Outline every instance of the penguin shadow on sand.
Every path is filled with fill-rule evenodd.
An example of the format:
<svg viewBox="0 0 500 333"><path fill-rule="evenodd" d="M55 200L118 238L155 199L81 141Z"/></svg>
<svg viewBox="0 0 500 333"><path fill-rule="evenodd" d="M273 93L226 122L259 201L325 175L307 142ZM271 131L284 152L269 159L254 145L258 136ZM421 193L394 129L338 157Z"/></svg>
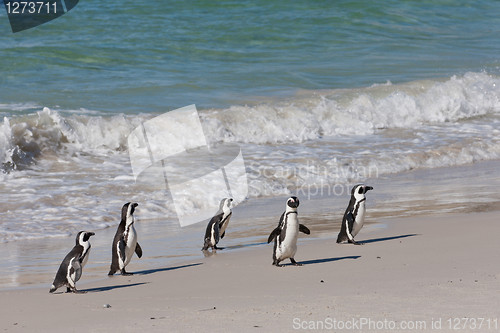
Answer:
<svg viewBox="0 0 500 333"><path fill-rule="evenodd" d="M81 290L87 293L103 292L112 290L117 289L133 287L141 285L149 284L151 282L142 282L138 283L135 283L119 285L108 286L92 288Z"/></svg>
<svg viewBox="0 0 500 333"><path fill-rule="evenodd" d="M388 241L393 240L405 238L417 236L420 236L420 234L406 234L402 235L394 236L378 238L364 240L359 242L361 245L366 244ZM349 243L345 243L343 244L347 244Z"/></svg>
<svg viewBox="0 0 500 333"><path fill-rule="evenodd" d="M225 247L225 249L230 250L242 249L245 248L257 246L267 245L267 242L258 242L256 243L242 244L229 246Z"/></svg>
<svg viewBox="0 0 500 333"><path fill-rule="evenodd" d="M188 264L179 266L171 267L167 267L155 269L146 270L134 272L134 275L147 275L156 273L161 272L174 270L181 269L198 266L204 264L202 263L194 263L192 264Z"/></svg>
<svg viewBox="0 0 500 333"><path fill-rule="evenodd" d="M151 282L137 282L139 283L134 283L108 286L99 287L82 290L84 292L92 293L95 292L103 292L112 290L117 289L133 287L141 285L149 284ZM158 272L175 270L180 269L202 265L202 263L194 263L192 264L183 265L179 266L162 268L139 271L132 273L136 276L141 275L146 275L153 274Z"/></svg>
<svg viewBox="0 0 500 333"><path fill-rule="evenodd" d="M356 256L352 256L336 257L320 259L316 259L301 261L300 264L303 265L326 263L344 260L353 259L357 259L361 257L362 256L357 255ZM290 266L294 265L291 263L287 263L289 264L283 264L283 266Z"/></svg>

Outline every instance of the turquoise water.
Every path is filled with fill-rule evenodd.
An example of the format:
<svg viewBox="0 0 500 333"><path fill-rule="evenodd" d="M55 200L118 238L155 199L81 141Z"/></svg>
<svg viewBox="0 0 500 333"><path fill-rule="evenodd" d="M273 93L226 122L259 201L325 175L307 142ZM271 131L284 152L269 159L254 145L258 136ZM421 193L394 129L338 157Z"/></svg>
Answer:
<svg viewBox="0 0 500 333"><path fill-rule="evenodd" d="M36 28L14 34L10 30L5 12L0 10L0 74L0 103L5 113L44 106L64 110L88 109L116 113L162 112L193 103L200 108L229 106L258 101L260 96L289 96L299 89L329 89L363 87L385 82L400 83L421 79L444 78L469 72L486 71L493 74L498 73L500 46L500 3L496 1L266 1L171 1L85 0L61 18Z"/></svg>

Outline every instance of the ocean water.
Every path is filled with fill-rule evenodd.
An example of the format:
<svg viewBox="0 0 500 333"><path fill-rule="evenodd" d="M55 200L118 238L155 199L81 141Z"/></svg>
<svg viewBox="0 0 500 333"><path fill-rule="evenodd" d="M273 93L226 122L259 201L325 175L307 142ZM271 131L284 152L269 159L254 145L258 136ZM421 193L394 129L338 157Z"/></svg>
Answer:
<svg viewBox="0 0 500 333"><path fill-rule="evenodd" d="M71 12L44 25L13 35L4 10L0 10L0 159L0 245L9 256L0 265L3 271L17 273L0 277L0 288L34 283L20 277L24 271L35 275L54 271L67 250L68 243L80 229L96 231L94 269L106 265L109 243L118 220L121 206L128 201L139 202L138 218L149 242L166 253L143 265L162 265L175 259L200 256L204 224L181 229L176 221L175 209L165 200L164 189L135 182L130 164L127 139L132 130L147 120L185 105L196 104L207 141L212 145L239 144L245 161L249 189L248 198L232 220L232 238L223 240L235 249L261 243L268 223L270 231L276 222L266 220L289 195L299 195L306 210L305 220L325 231L331 214L341 215L352 184L369 181L381 186L369 213L373 220L422 212L429 213L490 209L500 198L493 188L500 181L495 161L500 160L500 3L496 1L387 1L383 2L325 1L184 2L180 1L81 1ZM41 257L31 260L27 254L33 247L50 253L40 265ZM185 210L203 204L194 200L182 203ZM456 169L481 164L480 172ZM419 178L407 178L408 172L418 172ZM414 205L415 197L425 208ZM162 248L164 242L177 245Z"/></svg>

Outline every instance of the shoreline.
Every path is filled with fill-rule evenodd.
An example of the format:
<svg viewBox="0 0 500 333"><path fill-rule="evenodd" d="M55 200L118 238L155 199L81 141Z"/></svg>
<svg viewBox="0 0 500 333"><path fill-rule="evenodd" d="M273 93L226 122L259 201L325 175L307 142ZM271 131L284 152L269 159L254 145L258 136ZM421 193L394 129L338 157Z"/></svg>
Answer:
<svg viewBox="0 0 500 333"><path fill-rule="evenodd" d="M255 246L244 251L218 252L215 256L141 271L130 277L117 276L96 281L85 281L85 272L77 288L88 291L86 295L63 294L58 290L55 295L50 295L47 288L37 288L1 291L2 324L5 331L64 331L69 325L77 331L105 332L113 328L128 331L143 329L158 331L168 328L174 331L189 331L217 327L224 331L251 331L261 327L277 331L294 331L297 325L309 325L330 320L346 321L368 317L375 322L388 320L399 325L404 322L426 321L427 325L441 317L444 327L448 318L486 318L500 320L498 291L500 287L500 267L494 264L500 248L497 238L500 228L498 222L499 212L479 213L389 219L389 228L379 228L368 231L362 230L356 239L367 242L362 246L336 244L333 238L309 240L300 235L296 260L305 265L301 267L288 266L279 269L271 265L272 246ZM471 229L471 221L477 224L473 230L488 230L479 234ZM49 320L57 313L57 321Z"/></svg>
<svg viewBox="0 0 500 333"><path fill-rule="evenodd" d="M500 180L490 176L500 164L498 160L480 162L475 164L449 168L429 169L421 169L398 174L383 175L365 182L376 188L369 195L367 201L367 225L363 228L363 232L384 227L385 220L410 216L422 216L447 215L451 212L466 213L495 210L500 200L500 194L496 189L500 184ZM48 240L30 240L0 244L0 249L5 255L1 267L4 273L0 278L1 290L36 288L50 285L57 269L63 257L74 244L73 236L66 238L52 238ZM137 271L148 270L193 260L200 260L204 257L200 250L206 223L201 223L181 229L175 222L156 220L141 220L139 205L137 228L140 242L145 254L142 259L132 258L130 269ZM227 248L226 252L250 248L265 242L269 233L277 224L285 197L252 199L234 208L228 235L219 245ZM299 214L301 222L311 228L312 234L306 238L318 240L336 237L348 197L344 196L319 196L301 199ZM91 238L92 250L81 281L98 281L105 277L110 261L111 250L110 245L116 228L112 227L100 230Z"/></svg>

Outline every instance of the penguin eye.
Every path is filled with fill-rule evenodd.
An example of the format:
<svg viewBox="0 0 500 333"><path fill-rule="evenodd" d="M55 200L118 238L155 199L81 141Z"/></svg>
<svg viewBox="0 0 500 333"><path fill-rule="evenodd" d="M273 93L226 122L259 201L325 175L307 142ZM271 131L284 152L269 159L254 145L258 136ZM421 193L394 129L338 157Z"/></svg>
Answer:
<svg viewBox="0 0 500 333"><path fill-rule="evenodd" d="M358 192L359 194L363 194L363 188L361 187Z"/></svg>

